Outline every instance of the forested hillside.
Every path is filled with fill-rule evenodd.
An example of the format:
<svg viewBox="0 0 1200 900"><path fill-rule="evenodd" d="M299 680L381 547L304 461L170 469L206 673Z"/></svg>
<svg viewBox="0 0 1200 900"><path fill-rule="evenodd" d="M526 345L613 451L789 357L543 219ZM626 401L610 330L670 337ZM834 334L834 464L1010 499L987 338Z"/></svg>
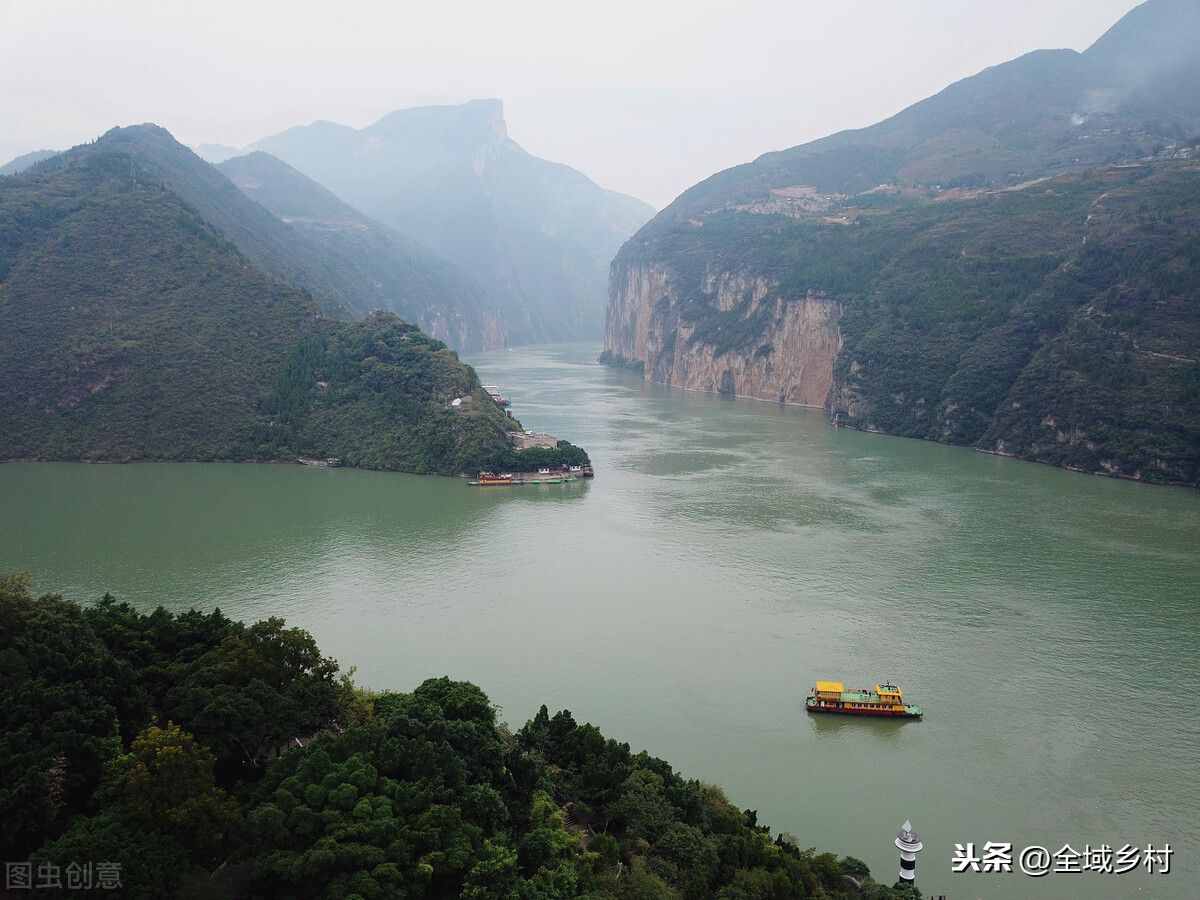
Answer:
<svg viewBox="0 0 1200 900"><path fill-rule="evenodd" d="M632 750L564 711L551 715L545 707L516 733L497 720L496 710L480 687L446 678L429 679L410 693L358 689L307 633L274 619L246 626L215 612L141 614L109 597L84 609L53 595L33 598L26 580L0 577L0 660L9 699L0 709L0 764L6 776L0 795L0 843L5 859L66 864L83 859L120 861L123 896L134 898L401 898L697 900L770 900L805 897L888 899L915 895L876 884L859 860L799 848L729 801L719 787L685 778L663 760Z"/></svg>
<svg viewBox="0 0 1200 900"><path fill-rule="evenodd" d="M148 124L113 129L91 144L72 149L25 171L32 177L75 165L80 158L100 153L125 159L126 173L132 181L159 185L170 190L266 274L311 294L326 314L345 319L378 310L396 312L466 351L505 345L504 325L488 307L481 287L448 262L366 218L299 173L263 154L218 166L210 165L158 126ZM304 215L304 210L321 210L321 215ZM224 173L238 174L239 186Z"/></svg>
<svg viewBox="0 0 1200 900"><path fill-rule="evenodd" d="M294 460L297 455L340 456L348 464L403 471L453 473L513 459L507 433L519 426L483 396L474 372L442 344L387 313L357 323L325 318L315 297L265 273L202 213L168 186L180 177L160 178L165 169L111 134L0 183L0 459L167 460ZM239 193L221 174L199 161L218 181L205 206L227 225L228 192L280 227L283 241L289 227ZM157 147L170 140L160 129L144 129ZM195 181L189 191L202 196L206 184Z"/></svg>
<svg viewBox="0 0 1200 900"><path fill-rule="evenodd" d="M481 388L475 373L442 344L392 315L379 313L360 323L343 323L309 332L290 351L274 391L263 406L267 422L258 429L263 446L282 446L311 457L336 457L349 466L421 473L452 474L496 466L512 457L508 434L521 426L504 414Z"/></svg>
<svg viewBox="0 0 1200 900"><path fill-rule="evenodd" d="M1200 484L1200 149L1200 104L1193 86L1200 75L1200 5L1192 0L1150 0L1130 13L1086 53L1044 50L987 70L876 125L761 157L695 185L625 244L613 265L604 359L643 367L649 378L690 388L822 406L842 425L971 446L1086 471L1158 482Z"/></svg>
<svg viewBox="0 0 1200 900"><path fill-rule="evenodd" d="M111 174L125 176L129 185L167 189L264 273L311 294L328 314L347 316L353 311L355 291L328 254L238 190L222 173L176 141L166 129L150 124L111 129L94 142L76 147L44 162L25 174L36 182L52 178L55 172L91 166L96 159L105 158Z"/></svg>
<svg viewBox="0 0 1200 900"><path fill-rule="evenodd" d="M241 191L325 251L345 278L358 286L347 300L356 313L387 310L419 326L425 332L464 352L499 348L507 344L506 324L496 302L461 268L434 256L431 252L391 228L365 216L298 171L266 153L256 152L224 160L218 167Z"/></svg>

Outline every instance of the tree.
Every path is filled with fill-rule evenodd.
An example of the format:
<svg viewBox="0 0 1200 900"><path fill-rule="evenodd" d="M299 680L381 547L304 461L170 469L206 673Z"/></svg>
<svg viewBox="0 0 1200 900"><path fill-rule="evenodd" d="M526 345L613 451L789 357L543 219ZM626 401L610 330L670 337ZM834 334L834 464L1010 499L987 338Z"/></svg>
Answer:
<svg viewBox="0 0 1200 900"><path fill-rule="evenodd" d="M664 781L659 775L651 771L639 768L632 773L623 785L621 795L612 806L611 810L614 818L620 822L629 836L643 839L652 844L665 834L676 818L676 812L664 795Z"/></svg>
<svg viewBox="0 0 1200 900"><path fill-rule="evenodd" d="M48 838L58 833L72 815L82 810L101 778L104 766L120 750L118 708L133 676L117 662L83 619L79 607L50 594L34 600L27 576L0 577L0 683L4 684L5 702L0 705L0 811L0 842L6 859L21 859Z"/></svg>
<svg viewBox="0 0 1200 900"><path fill-rule="evenodd" d="M181 887L194 872L186 850L168 836L154 830L144 830L128 822L118 814L104 812L97 816L76 818L67 832L37 852L33 858L34 865L47 861L63 869L71 865L105 862L120 865L121 896L141 900L151 900L178 895Z"/></svg>
<svg viewBox="0 0 1200 900"><path fill-rule="evenodd" d="M239 819L238 807L231 797L214 784L214 755L177 725L169 723L165 728L150 726L133 741L130 752L119 756L110 764L99 799L111 808L115 808L129 825L145 830L156 830L169 835L199 863L214 862Z"/></svg>
<svg viewBox="0 0 1200 900"><path fill-rule="evenodd" d="M239 626L185 669L178 684L164 697L163 715L183 723L216 752L219 781L244 776L277 754L293 738L306 738L332 723L339 714L341 693L336 678L337 662L322 656L312 636L299 628L286 628L282 619L272 618L245 628Z"/></svg>

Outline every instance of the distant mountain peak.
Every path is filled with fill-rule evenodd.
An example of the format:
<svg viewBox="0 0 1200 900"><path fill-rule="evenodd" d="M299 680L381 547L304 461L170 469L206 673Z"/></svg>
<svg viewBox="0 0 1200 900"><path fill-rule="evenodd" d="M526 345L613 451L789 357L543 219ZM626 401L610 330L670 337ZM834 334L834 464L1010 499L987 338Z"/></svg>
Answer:
<svg viewBox="0 0 1200 900"><path fill-rule="evenodd" d="M172 143L177 143L171 133L165 128L153 122L146 122L123 126L115 126L99 137L98 142L102 142L120 137L129 138L149 138L161 140L168 140Z"/></svg>
<svg viewBox="0 0 1200 900"><path fill-rule="evenodd" d="M191 148L196 154L206 161L215 165L242 154L242 150L234 146L216 143L201 143Z"/></svg>
<svg viewBox="0 0 1200 900"><path fill-rule="evenodd" d="M59 151L46 149L40 149L21 155L0 166L0 176L7 175L15 175L25 171L40 162L57 155Z"/></svg>
<svg viewBox="0 0 1200 900"><path fill-rule="evenodd" d="M471 100L461 104L414 107L399 109L385 115L374 123L361 130L361 133L383 137L415 140L431 136L442 141L471 145L508 140L508 135L502 100L495 98Z"/></svg>
<svg viewBox="0 0 1200 900"><path fill-rule="evenodd" d="M512 344L596 336L601 329L609 263L620 244L653 214L652 208L632 198L602 189L575 168L534 157L508 136L502 100L487 97L457 104L395 110L363 129L298 127L264 139L253 146L282 160L368 216L431 249L479 282L495 302L496 314Z"/></svg>
<svg viewBox="0 0 1200 900"><path fill-rule="evenodd" d="M1115 74L1125 78L1152 75L1197 61L1197 41L1200 36L1200 0L1147 0L1126 14L1103 35L1085 52L1085 56L1115 70Z"/></svg>

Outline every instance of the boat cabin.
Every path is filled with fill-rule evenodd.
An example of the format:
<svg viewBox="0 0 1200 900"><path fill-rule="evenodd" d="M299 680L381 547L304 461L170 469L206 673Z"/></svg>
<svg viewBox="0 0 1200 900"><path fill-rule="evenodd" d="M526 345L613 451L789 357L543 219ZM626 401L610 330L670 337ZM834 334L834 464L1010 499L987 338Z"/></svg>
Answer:
<svg viewBox="0 0 1200 900"><path fill-rule="evenodd" d="M845 688L843 683L836 681L822 681L818 680L815 685L814 695L818 701L840 701Z"/></svg>
<svg viewBox="0 0 1200 900"><path fill-rule="evenodd" d="M884 703L899 704L903 702L902 690L895 685L890 683L875 684L874 691Z"/></svg>

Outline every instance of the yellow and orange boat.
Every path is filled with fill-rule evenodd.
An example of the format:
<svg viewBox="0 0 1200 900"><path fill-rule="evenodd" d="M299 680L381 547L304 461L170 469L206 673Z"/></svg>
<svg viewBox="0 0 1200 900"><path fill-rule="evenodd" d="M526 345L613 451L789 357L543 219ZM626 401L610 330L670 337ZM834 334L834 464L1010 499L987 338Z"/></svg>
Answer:
<svg viewBox="0 0 1200 900"><path fill-rule="evenodd" d="M921 707L905 703L901 689L896 685L886 682L876 684L873 690L863 689L847 690L842 682L817 680L812 693L805 699L808 712L891 717L920 718L924 715Z"/></svg>
<svg viewBox="0 0 1200 900"><path fill-rule="evenodd" d="M506 473L480 472L478 478L468 481L468 485L485 487L492 486L510 486L548 484L559 484L576 481L576 477L568 472L542 468L535 473L528 472Z"/></svg>

